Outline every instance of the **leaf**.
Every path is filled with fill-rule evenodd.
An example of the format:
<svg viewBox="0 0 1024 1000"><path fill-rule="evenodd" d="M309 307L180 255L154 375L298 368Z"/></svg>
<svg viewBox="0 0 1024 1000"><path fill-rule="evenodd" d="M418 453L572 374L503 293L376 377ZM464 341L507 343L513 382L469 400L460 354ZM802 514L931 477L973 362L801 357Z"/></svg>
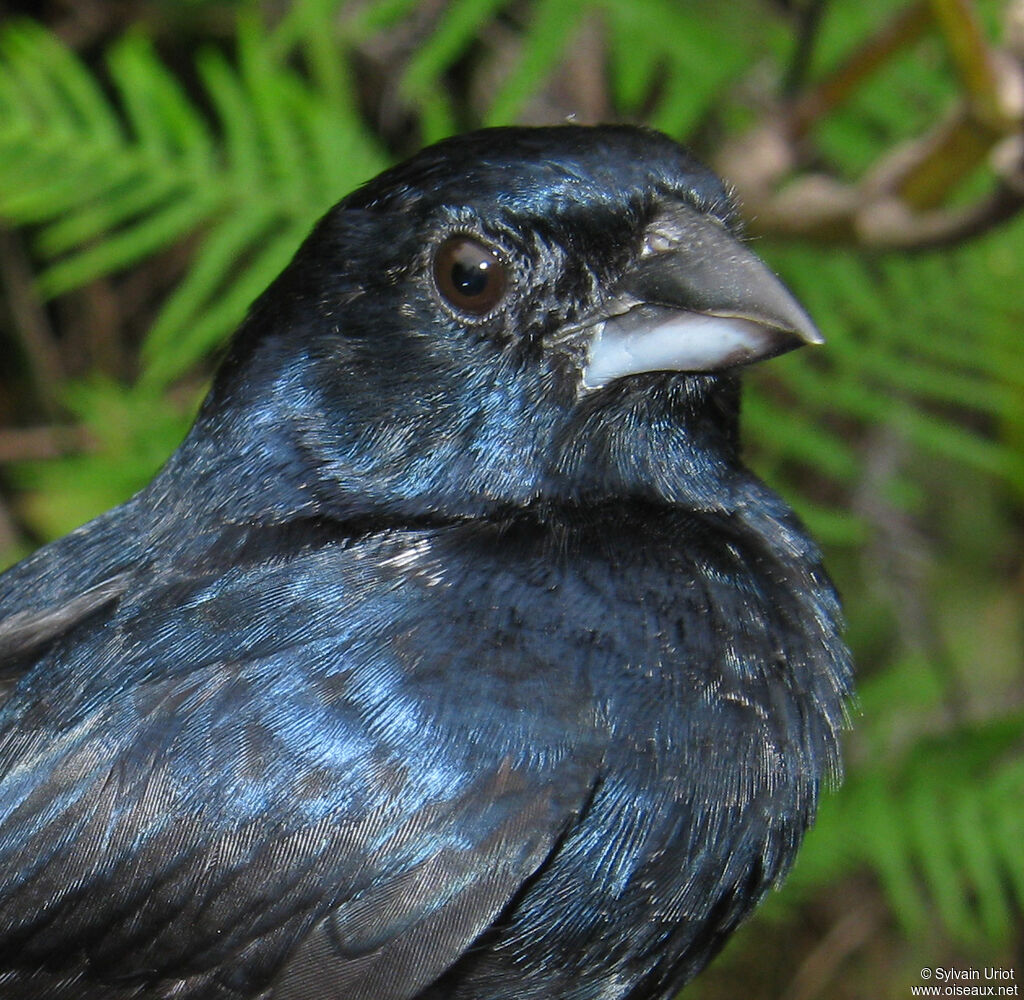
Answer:
<svg viewBox="0 0 1024 1000"><path fill-rule="evenodd" d="M532 18L522 41L522 49L517 66L503 84L488 110L485 121L490 125L506 124L513 121L531 96L543 83L562 55L572 31L581 21L580 4L571 0L539 0L534 9Z"/></svg>
<svg viewBox="0 0 1024 1000"><path fill-rule="evenodd" d="M165 385L181 375L219 343L225 330L233 329L243 317L246 309L271 280L290 260L308 227L301 224L274 234L224 292L204 307L202 314L193 318L184 330L176 331L175 351L152 352L141 384L150 387Z"/></svg>
<svg viewBox="0 0 1024 1000"><path fill-rule="evenodd" d="M98 277L118 270L149 254L165 247L176 239L194 231L207 221L223 199L217 190L198 190L160 205L131 227L108 236L101 242L77 253L48 268L39 279L39 287L44 293L51 296L80 286Z"/></svg>
<svg viewBox="0 0 1024 1000"><path fill-rule="evenodd" d="M203 232L208 250L201 244L194 266L157 321L145 355L165 377L182 374L225 337L251 300L316 218L338 197L385 166L385 156L361 126L342 72L326 67L328 51L315 25L333 9L328 0L305 0L310 4L293 23L295 43L319 68L315 82L296 72L290 50L275 50L275 38L251 15L239 20L237 69L220 51L201 47L196 59L197 76L206 89L212 117L188 95L145 37L135 32L114 43L107 58L121 108L105 96L76 57L40 28L20 22L0 30L0 105L18 108L18 120L0 131L0 212L16 223L39 225L36 249L47 263L37 281L42 294L55 296L132 265L173 243ZM185 361L172 362L168 355L179 348ZM255 245L267 233L273 233L267 246Z"/></svg>
<svg viewBox="0 0 1024 1000"><path fill-rule="evenodd" d="M128 35L112 48L109 59L111 73L127 112L130 124L143 149L150 155L164 157L172 155L178 158L182 170L196 173L200 182L211 172L213 154L213 142L204 118L189 101L176 79L167 71L148 39L134 33Z"/></svg>
<svg viewBox="0 0 1024 1000"><path fill-rule="evenodd" d="M205 304L230 283L230 279L242 259L251 254L255 245L268 234L277 217L272 206L266 205L261 210L234 216L218 227L204 242L189 272L165 305L157 321L148 333L143 349L143 357L153 364L159 364L166 368L172 366L169 360L159 360L163 353L174 354L178 348L177 339L192 323Z"/></svg>
<svg viewBox="0 0 1024 1000"><path fill-rule="evenodd" d="M454 0L445 6L441 22L430 37L409 62L402 77L401 90L410 100L418 101L425 92L438 93L437 81L463 52L485 23L499 7L501 0Z"/></svg>

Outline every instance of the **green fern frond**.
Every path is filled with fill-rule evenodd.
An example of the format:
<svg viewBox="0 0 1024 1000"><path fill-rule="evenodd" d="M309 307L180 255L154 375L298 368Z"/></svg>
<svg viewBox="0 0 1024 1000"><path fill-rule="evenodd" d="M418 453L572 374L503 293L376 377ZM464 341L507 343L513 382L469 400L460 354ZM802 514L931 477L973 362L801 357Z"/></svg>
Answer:
<svg viewBox="0 0 1024 1000"><path fill-rule="evenodd" d="M818 822L808 838L790 882L796 893L863 866L876 872L894 911L910 935L919 935L937 922L950 934L966 943L1006 941L1014 925L1014 916L1024 905L1024 818L1018 805L1024 800L1024 716L1017 713L980 724L960 726L945 734L917 742L901 761L877 755L873 765L849 777L840 792L824 800Z"/></svg>
<svg viewBox="0 0 1024 1000"><path fill-rule="evenodd" d="M410 60L402 75L401 90L408 100L419 108L422 119L421 125L424 140L428 142L440 139L456 130L456 118L454 109L441 84L443 75L481 32L483 28L501 5L501 0L457 0L445 6L444 15L432 35Z"/></svg>
<svg viewBox="0 0 1024 1000"><path fill-rule="evenodd" d="M580 4L571 0L538 0L522 40L522 52L517 65L510 74L493 100L486 116L486 124L499 125L514 120L528 100L545 82L562 55L574 30L582 21Z"/></svg>
<svg viewBox="0 0 1024 1000"><path fill-rule="evenodd" d="M194 407L169 406L164 394L141 387L129 390L112 380L96 377L68 386L62 401L91 441L91 447L80 453L63 457L59 462L20 463L4 471L22 491L22 515L45 537L58 537L79 526L82 522L119 504L149 480L181 440L193 416Z"/></svg>
<svg viewBox="0 0 1024 1000"><path fill-rule="evenodd" d="M611 84L620 108L627 113L641 111L640 105L650 96L653 84L660 79L662 91L648 114L649 124L674 135L687 135L706 112L728 81L735 80L750 61L754 37L753 32L728 32L729 16L710 18L701 4L689 5L668 4L660 0L637 0L627 5L606 0L599 5L606 23L611 62Z"/></svg>
<svg viewBox="0 0 1024 1000"><path fill-rule="evenodd" d="M239 33L237 71L216 50L201 51L196 64L216 119L211 123L164 65L149 40L133 33L115 43L107 62L120 107L113 106L76 57L30 21L8 26L0 36L0 106L15 110L0 128L0 214L15 222L40 225L36 249L52 263L40 274L39 289L51 297L130 265L198 231L205 235L192 268L157 320L144 351L147 383L158 386L178 377L221 340L240 319L248 303L286 261L314 221L338 197L385 166L385 156L357 122L336 71L324 72L330 92L318 88L289 65L290 52L274 54L272 39L255 20L243 20ZM310 61L323 66L322 44L308 22L296 44L309 43Z"/></svg>
<svg viewBox="0 0 1024 1000"><path fill-rule="evenodd" d="M827 336L829 378L823 379L807 358L777 365L774 373L799 401L801 410L826 426L836 418L855 419L867 428L885 422L922 453L993 477L1024 493L1024 455L1017 444L1024 436L1024 407L1020 404L1024 371L1019 352L1020 317L992 303L982 312L987 295L998 296L984 254L972 253L867 258L837 250L823 253L802 247L770 247L772 259L789 280ZM818 455L819 468L831 468L838 464ZM1006 230L997 240L1011 242L1015 234ZM977 427L992 427L996 433L979 433ZM834 445L841 448L841 441L829 430Z"/></svg>

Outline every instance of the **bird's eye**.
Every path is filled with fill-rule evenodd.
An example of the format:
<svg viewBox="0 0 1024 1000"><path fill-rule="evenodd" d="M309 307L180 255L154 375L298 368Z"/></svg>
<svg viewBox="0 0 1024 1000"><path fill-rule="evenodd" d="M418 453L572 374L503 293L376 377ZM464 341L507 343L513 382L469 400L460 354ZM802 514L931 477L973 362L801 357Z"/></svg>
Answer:
<svg viewBox="0 0 1024 1000"><path fill-rule="evenodd" d="M489 313L501 302L507 287L506 267L493 250L477 239L466 235L453 235L439 245L434 260L434 277L438 291L453 308L472 317L482 317Z"/></svg>

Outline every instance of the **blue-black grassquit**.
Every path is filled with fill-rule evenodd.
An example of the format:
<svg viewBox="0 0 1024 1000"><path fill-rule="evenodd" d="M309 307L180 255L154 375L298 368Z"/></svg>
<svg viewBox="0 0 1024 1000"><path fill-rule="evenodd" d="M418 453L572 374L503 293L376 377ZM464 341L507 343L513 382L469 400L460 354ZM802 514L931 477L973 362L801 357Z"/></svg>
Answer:
<svg viewBox="0 0 1024 1000"><path fill-rule="evenodd" d="M7 1000L665 1000L695 974L791 864L824 782L838 769L837 735L851 678L836 598L813 543L785 504L742 465L737 437L741 367L819 338L806 313L734 233L733 206L719 181L666 137L632 127L491 130L443 142L373 180L330 211L241 325L189 436L148 488L7 572L0 585L0 995Z"/></svg>

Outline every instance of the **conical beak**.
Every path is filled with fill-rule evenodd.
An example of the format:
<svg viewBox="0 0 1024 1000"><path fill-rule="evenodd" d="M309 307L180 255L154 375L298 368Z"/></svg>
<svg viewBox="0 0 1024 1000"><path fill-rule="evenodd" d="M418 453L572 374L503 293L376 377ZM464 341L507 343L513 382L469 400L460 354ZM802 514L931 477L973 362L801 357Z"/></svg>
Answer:
<svg viewBox="0 0 1024 1000"><path fill-rule="evenodd" d="M582 384L592 390L626 375L658 371L708 372L721 370L772 357L803 345L824 342L811 319L774 273L716 220L682 204L650 225L645 247L637 265L620 280L607 313L594 324Z"/></svg>

